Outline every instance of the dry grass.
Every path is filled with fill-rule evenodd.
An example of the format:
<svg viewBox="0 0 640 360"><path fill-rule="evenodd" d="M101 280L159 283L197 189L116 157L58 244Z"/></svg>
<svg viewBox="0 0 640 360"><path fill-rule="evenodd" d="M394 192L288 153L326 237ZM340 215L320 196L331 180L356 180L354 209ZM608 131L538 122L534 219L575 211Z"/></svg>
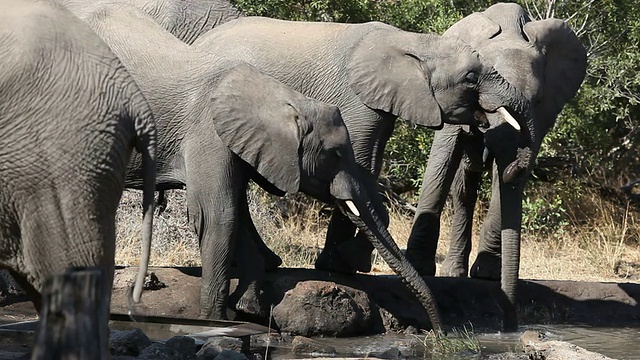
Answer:
<svg viewBox="0 0 640 360"><path fill-rule="evenodd" d="M636 212L607 203L594 194L581 196L579 205L572 211L570 224L564 227L563 231L541 237L538 232L523 231L523 238L521 258L521 278L596 281L635 281L640 277L640 249L638 237L640 230ZM254 190L250 192L249 202L253 218L260 233L269 247L282 257L285 266L312 268L316 257L323 245L329 214L321 204L310 200L301 194L279 198L266 195L261 190ZM170 191L168 195L168 205L166 211L155 219L155 229L151 261L153 266L196 266L200 264L197 240L188 223L186 212L184 191ZM139 227L141 214L140 195L138 191L125 191L117 218L118 224L118 240L116 263L123 265L136 265L139 257ZM401 248L405 247L413 219L392 208L390 232ZM437 257L444 260L449 240L449 215L445 210ZM386 273L391 272L382 259L375 257L373 272ZM473 262L479 236L479 219L475 221L471 261Z"/></svg>

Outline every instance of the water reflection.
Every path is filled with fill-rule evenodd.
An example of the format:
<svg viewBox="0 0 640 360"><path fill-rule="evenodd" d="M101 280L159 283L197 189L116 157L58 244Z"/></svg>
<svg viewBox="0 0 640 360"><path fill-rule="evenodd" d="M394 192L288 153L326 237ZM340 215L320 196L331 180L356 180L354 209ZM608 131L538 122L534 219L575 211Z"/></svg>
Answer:
<svg viewBox="0 0 640 360"><path fill-rule="evenodd" d="M591 351L600 353L611 358L623 360L640 360L640 328L599 328L587 326L551 325L528 325L521 328L521 332L515 333L504 333L486 332L476 329L475 334L481 345L481 354L463 353L433 356L429 353L425 353L422 343L423 335L419 336L392 334L353 338L323 338L315 339L324 344L335 347L339 357L364 357L393 348L397 348L407 360L428 359L444 359L467 360L485 359L492 354L522 351L517 349L520 337L525 330L533 330L542 332L553 340L567 341ZM291 346L281 345L277 347L269 347L269 359L293 359L301 357L291 354Z"/></svg>

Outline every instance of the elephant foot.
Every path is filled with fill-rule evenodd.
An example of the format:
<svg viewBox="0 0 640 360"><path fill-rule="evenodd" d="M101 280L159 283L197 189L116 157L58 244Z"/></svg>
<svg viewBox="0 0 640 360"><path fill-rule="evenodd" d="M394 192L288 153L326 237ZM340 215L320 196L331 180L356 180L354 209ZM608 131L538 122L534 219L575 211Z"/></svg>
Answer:
<svg viewBox="0 0 640 360"><path fill-rule="evenodd" d="M470 276L473 278L489 280L500 281L501 277L501 256L484 252L480 252L471 268Z"/></svg>
<svg viewBox="0 0 640 360"><path fill-rule="evenodd" d="M405 256L411 265L415 268L419 275L424 276L435 276L436 270L436 265L434 259L429 259L425 258L421 252L410 249L405 250Z"/></svg>
<svg viewBox="0 0 640 360"><path fill-rule="evenodd" d="M235 304L234 309L238 312L259 317L261 317L265 315L262 309L259 299L253 294L249 294L245 293Z"/></svg>
<svg viewBox="0 0 640 360"><path fill-rule="evenodd" d="M339 245L337 251L340 257L352 268L360 272L367 273L371 271L372 265L372 253L374 248L370 241L359 236L356 237Z"/></svg>
<svg viewBox="0 0 640 360"><path fill-rule="evenodd" d="M468 272L468 268L464 265L455 260L451 260L447 257L443 263L440 269L440 276L457 277L467 277Z"/></svg>
<svg viewBox="0 0 640 360"><path fill-rule="evenodd" d="M260 292L256 283L252 283L246 287L244 291L242 290L243 286L239 286L234 293L229 296L229 303L234 311L249 315L256 316L258 317L265 316L265 312L264 312L260 302Z"/></svg>
<svg viewBox="0 0 640 360"><path fill-rule="evenodd" d="M356 270L345 261L342 258L335 249L329 249L325 247L325 248L318 256L314 265L316 270L320 270L344 274L355 274Z"/></svg>

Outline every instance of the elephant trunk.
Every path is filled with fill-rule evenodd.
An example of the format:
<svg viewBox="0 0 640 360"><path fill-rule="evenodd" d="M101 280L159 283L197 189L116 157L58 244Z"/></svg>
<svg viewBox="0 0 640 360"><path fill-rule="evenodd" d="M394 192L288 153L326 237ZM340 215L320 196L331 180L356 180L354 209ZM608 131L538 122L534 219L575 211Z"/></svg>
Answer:
<svg viewBox="0 0 640 360"><path fill-rule="evenodd" d="M442 324L436 301L424 280L404 256L399 248L378 216L373 205L363 191L359 191L358 183L352 180L350 176L342 172L336 177L331 186L331 193L336 198L339 207L368 239L391 268L410 289L418 299L427 313L433 329L439 332L443 332Z"/></svg>
<svg viewBox="0 0 640 360"><path fill-rule="evenodd" d="M493 112L487 117L492 118L504 118L508 115L514 116L520 126L520 138L517 144L519 150L512 163L507 166L503 167L502 177L505 182L509 183L516 179L517 175L522 174L528 174L535 160L542 141L543 129L539 129L534 118L534 110L530 101L522 92L512 85L501 75L494 68L482 83L485 88L480 90L479 102L484 111ZM509 143L514 143L511 139Z"/></svg>
<svg viewBox="0 0 640 360"><path fill-rule="evenodd" d="M522 218L522 199L524 187L541 143L542 132L535 124L531 104L523 94L496 72L491 74L495 83L500 84L501 91L484 96L483 106L495 106L503 104L516 115L523 129L520 133L521 138L514 142L513 138L516 134L511 130L501 127L485 133L486 144L491 144L490 152L502 155L495 157L500 178L501 220L501 287L503 294L501 301L501 307L503 311L503 331L517 331L518 324L516 312L517 290L517 283L519 275L521 228ZM498 99L503 99L501 104Z"/></svg>
<svg viewBox="0 0 640 360"><path fill-rule="evenodd" d="M521 236L521 228L522 216L513 216L513 214L521 214L522 208L522 199L524 180L516 185L500 183L501 212L501 221L502 225L501 236L501 288L504 295L501 306L503 310L503 330L506 332L517 332L518 324L516 309L517 299L517 283L519 276L520 250Z"/></svg>

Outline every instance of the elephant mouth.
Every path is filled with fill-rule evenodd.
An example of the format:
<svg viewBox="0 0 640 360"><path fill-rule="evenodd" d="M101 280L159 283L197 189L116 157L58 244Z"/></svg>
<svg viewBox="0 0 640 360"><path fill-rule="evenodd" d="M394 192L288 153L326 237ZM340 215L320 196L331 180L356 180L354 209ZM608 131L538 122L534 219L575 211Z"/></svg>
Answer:
<svg viewBox="0 0 640 360"><path fill-rule="evenodd" d="M505 107L500 107L493 111L483 110L475 110L473 116L478 128L483 132L487 131L488 129L496 127L501 125L505 123L509 125L517 131L520 132L522 128L518 121L515 118Z"/></svg>

